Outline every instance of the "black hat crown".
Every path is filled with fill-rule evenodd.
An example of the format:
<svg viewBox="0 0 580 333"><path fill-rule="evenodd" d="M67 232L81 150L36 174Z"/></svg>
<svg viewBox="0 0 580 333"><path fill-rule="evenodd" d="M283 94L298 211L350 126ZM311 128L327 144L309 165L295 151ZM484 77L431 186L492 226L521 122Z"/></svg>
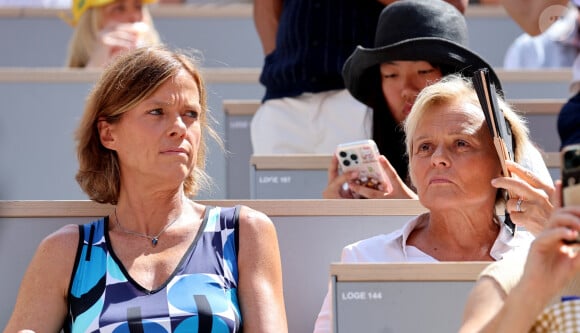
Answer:
<svg viewBox="0 0 580 333"><path fill-rule="evenodd" d="M366 48L359 45L345 62L343 69L343 76L346 87L353 96L360 101L372 107L373 98L382 94L379 78L379 64L391 61L425 61L440 67L444 75L455 73L469 77L473 76L474 71L483 68L488 68L490 72L490 77L496 88L501 91L501 84L496 74L488 63L477 54L468 48L468 30L464 16L454 6L443 0L399 0L385 7L381 13L377 25L375 37L375 44L373 48Z"/></svg>
<svg viewBox="0 0 580 333"><path fill-rule="evenodd" d="M464 16L453 6L442 0L404 0L395 2L384 9L379 18L376 31L375 42L375 47L379 47L396 44L402 41L406 41L418 38L438 38L448 40L464 46L468 45L467 25Z"/></svg>

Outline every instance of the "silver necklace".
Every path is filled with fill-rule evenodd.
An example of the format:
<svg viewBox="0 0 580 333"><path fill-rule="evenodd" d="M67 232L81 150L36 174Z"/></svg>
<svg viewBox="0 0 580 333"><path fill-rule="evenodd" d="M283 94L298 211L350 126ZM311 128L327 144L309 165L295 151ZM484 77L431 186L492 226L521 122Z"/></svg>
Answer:
<svg viewBox="0 0 580 333"><path fill-rule="evenodd" d="M153 236L148 235L146 234L133 231L126 229L120 224L117 214L117 209L116 207L114 211L115 219L115 223L118 228L124 233L149 239L149 241L150 239L153 247L154 247L158 244L159 238L169 227L179 220L179 217L174 220L170 223L165 226L157 235Z"/></svg>

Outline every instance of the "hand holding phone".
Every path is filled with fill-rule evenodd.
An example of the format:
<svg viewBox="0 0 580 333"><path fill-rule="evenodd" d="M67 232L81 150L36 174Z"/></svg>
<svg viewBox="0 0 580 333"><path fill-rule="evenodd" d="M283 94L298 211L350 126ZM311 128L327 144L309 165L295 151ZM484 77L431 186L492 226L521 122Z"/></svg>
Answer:
<svg viewBox="0 0 580 333"><path fill-rule="evenodd" d="M392 187L379 161L380 154L374 140L362 140L338 145L335 153L339 163L339 167L342 173L354 171L358 172L358 177L354 182L372 189L388 192Z"/></svg>
<svg viewBox="0 0 580 333"><path fill-rule="evenodd" d="M565 206L580 205L580 143L563 147L561 151L561 169L562 191L562 205ZM576 244L580 243L580 236L574 241L563 241L567 244L575 243Z"/></svg>
<svg viewBox="0 0 580 333"><path fill-rule="evenodd" d="M563 206L580 205L580 144L573 144L575 145L564 146L561 152L561 166L562 188L562 196Z"/></svg>

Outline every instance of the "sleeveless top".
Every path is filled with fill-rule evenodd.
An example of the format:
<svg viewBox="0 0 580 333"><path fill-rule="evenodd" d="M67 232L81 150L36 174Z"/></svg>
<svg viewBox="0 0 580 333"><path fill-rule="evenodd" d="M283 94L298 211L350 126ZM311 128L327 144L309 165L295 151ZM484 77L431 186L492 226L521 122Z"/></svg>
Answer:
<svg viewBox="0 0 580 333"><path fill-rule="evenodd" d="M238 270L237 263L239 207L224 208L207 206L204 218L197 235L175 270L165 283L155 290L146 290L131 278L111 247L107 227L109 222L107 217L79 226L80 238L68 295L68 315L63 327L64 332L113 332L117 333L134 332L205 332L210 333L241 332L241 316L237 296Z"/></svg>

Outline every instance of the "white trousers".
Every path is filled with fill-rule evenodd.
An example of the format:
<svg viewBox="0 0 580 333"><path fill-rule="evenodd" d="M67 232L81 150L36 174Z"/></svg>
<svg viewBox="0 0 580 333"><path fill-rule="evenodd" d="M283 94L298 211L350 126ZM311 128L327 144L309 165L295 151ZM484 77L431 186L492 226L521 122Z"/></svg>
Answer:
<svg viewBox="0 0 580 333"><path fill-rule="evenodd" d="M372 111L365 105L353 98L347 90L333 90L319 93L306 93L294 98L271 99L262 104L254 116L251 123L251 138L254 154L259 155L284 154L330 154L334 152L337 144L370 138L370 131L372 119Z"/></svg>

